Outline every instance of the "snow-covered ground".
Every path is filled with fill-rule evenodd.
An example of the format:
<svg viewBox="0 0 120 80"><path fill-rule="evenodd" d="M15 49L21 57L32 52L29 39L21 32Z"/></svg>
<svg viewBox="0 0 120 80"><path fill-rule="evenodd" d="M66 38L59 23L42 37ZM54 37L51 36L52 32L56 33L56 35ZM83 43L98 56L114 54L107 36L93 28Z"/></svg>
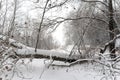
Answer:
<svg viewBox="0 0 120 80"><path fill-rule="evenodd" d="M112 68L111 63L110 61L107 61L108 60L110 59L109 56L107 57L106 55L109 55L109 52L107 51L104 54L100 54L103 55L103 60L99 60L103 62L105 62L105 66L104 63L103 63L103 65L100 64L98 64L100 62L92 64L91 62L90 63L82 63L82 64L78 64L70 67L63 67L63 66L50 66L50 64L52 62L52 59L48 60L47 59L30 59L30 58L29 59L26 58L26 59L19 59L19 61L17 63L15 63L15 60L12 61L12 59L11 58L7 60L5 57L6 60L4 61L4 58L3 58L3 61L4 63L2 63L2 65L0 65L0 78L2 78L3 80L67 80L68 79L68 80L119 80L120 77L120 73L119 73L120 72L120 69L117 71ZM15 46L21 47L20 48L16 50L16 52L17 54L24 54L25 55L25 54L41 54L41 55L58 56L58 57L68 58L69 57L69 52L68 52L69 50L68 51L64 51L64 50L41 50L41 49L38 49L37 52L34 51L34 48L28 47L24 45L19 43L19 44L15 40L9 39L9 43ZM66 65L67 64L68 65L68 63L64 63L59 61L54 61L54 64L57 64L57 65ZM9 48L5 53L10 53L10 51L12 51L12 48ZM2 38L3 41L5 39L6 40L4 37L4 36L0 36L0 38ZM103 65L104 65L104 67L107 65L108 65L108 67L107 68L103 68ZM75 57L71 57L76 59L76 58L79 59L78 56L77 57L76 56ZM120 66L119 64L117 66L118 66L117 68L119 68ZM13 64L11 62L14 62ZM107 62L104 61L106 60ZM114 72L112 72L113 70ZM116 79L114 79L115 77Z"/></svg>
<svg viewBox="0 0 120 80"><path fill-rule="evenodd" d="M9 80L11 76L12 77L11 80L100 80L103 76L102 72L103 72L102 70L97 68L99 66L95 65L90 64L92 63L87 64L89 63L80 64L70 67L64 67L52 66L48 68L49 61L47 59L46 61L42 59L43 60L37 59L32 60L32 61L31 63L29 59L22 59L24 60L20 60L15 67L15 71L14 69L12 73L12 70L5 73L0 76L4 79L2 80ZM56 62L54 63L59 64L64 64L66 63ZM13 73L14 71L14 75Z"/></svg>

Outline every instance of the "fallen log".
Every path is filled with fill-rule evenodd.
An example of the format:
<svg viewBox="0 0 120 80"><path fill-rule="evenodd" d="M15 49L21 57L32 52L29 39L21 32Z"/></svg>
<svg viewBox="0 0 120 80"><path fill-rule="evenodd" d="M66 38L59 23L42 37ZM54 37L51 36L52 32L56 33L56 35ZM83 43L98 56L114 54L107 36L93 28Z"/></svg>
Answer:
<svg viewBox="0 0 120 80"><path fill-rule="evenodd" d="M75 55L69 56L69 53L65 52L55 51L50 50L46 50L38 49L37 52L35 52L35 48L33 48L23 45L25 44L20 43L15 40L5 36L1 35L0 36L0 40L7 42L5 43L11 46L12 47L14 47L13 52L16 54L10 54L9 58L10 57L15 58L34 58L41 59L42 58L56 60L56 61L69 62L70 63L75 61L79 59L80 59L80 55Z"/></svg>
<svg viewBox="0 0 120 80"><path fill-rule="evenodd" d="M38 49L36 53L34 49L35 48L29 48L31 47L28 48L27 46L27 49L20 49L13 51L16 53L14 55L10 55L10 57L15 58L19 57L20 58L30 58L43 59L41 58L56 60L56 61L69 62L70 63L75 61L79 59L81 57L78 55L74 55L70 57L69 58L69 53L62 52L56 51L46 50Z"/></svg>

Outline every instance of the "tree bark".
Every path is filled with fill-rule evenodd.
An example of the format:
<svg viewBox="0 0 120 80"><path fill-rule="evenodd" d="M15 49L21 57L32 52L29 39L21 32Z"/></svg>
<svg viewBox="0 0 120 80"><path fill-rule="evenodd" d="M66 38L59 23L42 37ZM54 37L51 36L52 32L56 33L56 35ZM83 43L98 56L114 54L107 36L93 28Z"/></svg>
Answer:
<svg viewBox="0 0 120 80"><path fill-rule="evenodd" d="M19 57L20 58L30 58L41 59L45 58L43 59L48 59L52 58L52 60L59 61L66 62L70 63L78 60L79 59L71 58L67 58L56 56L52 56L40 54L17 54L15 55L10 55L9 57L15 58ZM81 62L82 62L82 61L81 60Z"/></svg>
<svg viewBox="0 0 120 80"><path fill-rule="evenodd" d="M110 40L113 40L116 35L117 35L119 31L114 30L118 28L116 23L114 19L114 12L113 7L112 0L109 0L109 4L108 2L109 6L108 5L109 16L109 26L108 24L109 28L110 32L109 31ZM111 55L111 58L115 58L116 57L115 52L115 41L111 43L110 42L109 48L111 53L110 57Z"/></svg>

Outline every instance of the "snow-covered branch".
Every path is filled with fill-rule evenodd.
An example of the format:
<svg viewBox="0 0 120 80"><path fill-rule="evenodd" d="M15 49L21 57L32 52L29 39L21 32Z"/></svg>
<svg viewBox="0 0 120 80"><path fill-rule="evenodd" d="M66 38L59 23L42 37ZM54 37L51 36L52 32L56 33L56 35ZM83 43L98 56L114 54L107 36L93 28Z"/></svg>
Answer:
<svg viewBox="0 0 120 80"><path fill-rule="evenodd" d="M7 44L7 45L11 45L13 47L21 49L26 47L26 46L20 43L13 39L10 39L8 36L0 35L0 40Z"/></svg>
<svg viewBox="0 0 120 80"><path fill-rule="evenodd" d="M117 36L112 39L114 40L111 40L105 44L104 49L101 49L100 53L104 53L107 48L111 43L116 42L114 41L118 38L120 38L120 34L117 35Z"/></svg>

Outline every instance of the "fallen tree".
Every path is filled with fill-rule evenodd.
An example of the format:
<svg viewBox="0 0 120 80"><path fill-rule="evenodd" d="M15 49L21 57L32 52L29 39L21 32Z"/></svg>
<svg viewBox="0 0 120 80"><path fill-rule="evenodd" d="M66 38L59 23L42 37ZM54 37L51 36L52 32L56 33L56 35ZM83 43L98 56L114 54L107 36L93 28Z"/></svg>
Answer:
<svg viewBox="0 0 120 80"><path fill-rule="evenodd" d="M72 62L77 61L75 60L79 59L79 55L75 55L71 57L70 58L68 53L65 53L56 51L44 50L38 49L36 53L34 49L35 48L28 48L26 49L19 49L15 51L15 55L11 55L10 57L17 58L17 57L22 58L35 58L39 59L44 58L58 61L69 62L69 63Z"/></svg>
<svg viewBox="0 0 120 80"><path fill-rule="evenodd" d="M76 55L69 56L70 53L64 52L55 51L49 50L44 50L38 49L36 53L35 50L36 49L23 45L23 44L18 42L15 40L11 39L8 37L1 35L0 36L0 42L4 42L5 46L6 45L10 47L3 48L6 50L0 51L0 57L2 54L2 58L4 58L0 60L0 64L3 64L0 67L1 68L5 66L4 62L8 60L6 59L12 58L13 60L12 65L14 69L14 66L18 61L19 60L23 58L29 58L30 60L33 59L42 59L44 58L50 60L50 65L49 63L48 67L51 66L55 66L70 67L79 63L86 62L91 61L89 62L94 62L99 64L102 65L108 69L112 70L110 69L112 69L114 73L114 69L116 70L120 70L120 68L118 66L114 66L120 61L120 56L119 56L114 59L110 59L110 60L106 58L103 54L101 54L97 57L92 58L90 59L91 58L87 59L89 58L83 59L79 56L81 55L74 54ZM54 64L53 61L60 61L69 63L67 65L66 63L62 65L60 64ZM111 42L106 43L105 47L109 45L110 43L114 41L118 38L120 37L120 35L119 35L115 37L114 40L109 41ZM103 59L99 59L100 56ZM111 64L111 61L115 61L113 62ZM104 47L103 51L105 49Z"/></svg>
<svg viewBox="0 0 120 80"><path fill-rule="evenodd" d="M0 42L4 42L4 44L9 46L11 46L7 48L13 48L8 51L4 52L7 53L11 52L9 51L12 50L11 51L15 53L13 54L9 54L9 57L16 58L35 58L39 59L44 58L58 61L69 62L69 63L76 62L78 60L80 61L78 62L90 61L88 60L93 61L90 59L81 59L81 56L78 54L74 54L76 55L69 56L69 53L65 52L54 51L50 50L46 50L38 49L36 53L35 50L36 49L23 45L25 44L20 43L15 40L8 37L9 36L0 35ZM104 49L101 49L101 53L104 53L106 49L109 45L111 43L116 40L116 39L120 37L120 35L117 35L114 39L105 44L105 45ZM2 52L1 50L0 52Z"/></svg>
<svg viewBox="0 0 120 80"><path fill-rule="evenodd" d="M1 42L5 42L3 43L5 44L12 47L13 48L12 51L16 54L10 54L9 58L10 57L15 58L19 57L20 58L35 58L39 59L43 58L55 60L60 61L67 62L71 63L69 62L73 62L79 59L81 57L78 55L74 55L70 57L69 58L69 53L65 52L61 52L57 51L46 50L38 49L36 53L35 50L36 49L23 45L23 44L18 42L15 40L8 37L9 36L0 35L0 38Z"/></svg>

